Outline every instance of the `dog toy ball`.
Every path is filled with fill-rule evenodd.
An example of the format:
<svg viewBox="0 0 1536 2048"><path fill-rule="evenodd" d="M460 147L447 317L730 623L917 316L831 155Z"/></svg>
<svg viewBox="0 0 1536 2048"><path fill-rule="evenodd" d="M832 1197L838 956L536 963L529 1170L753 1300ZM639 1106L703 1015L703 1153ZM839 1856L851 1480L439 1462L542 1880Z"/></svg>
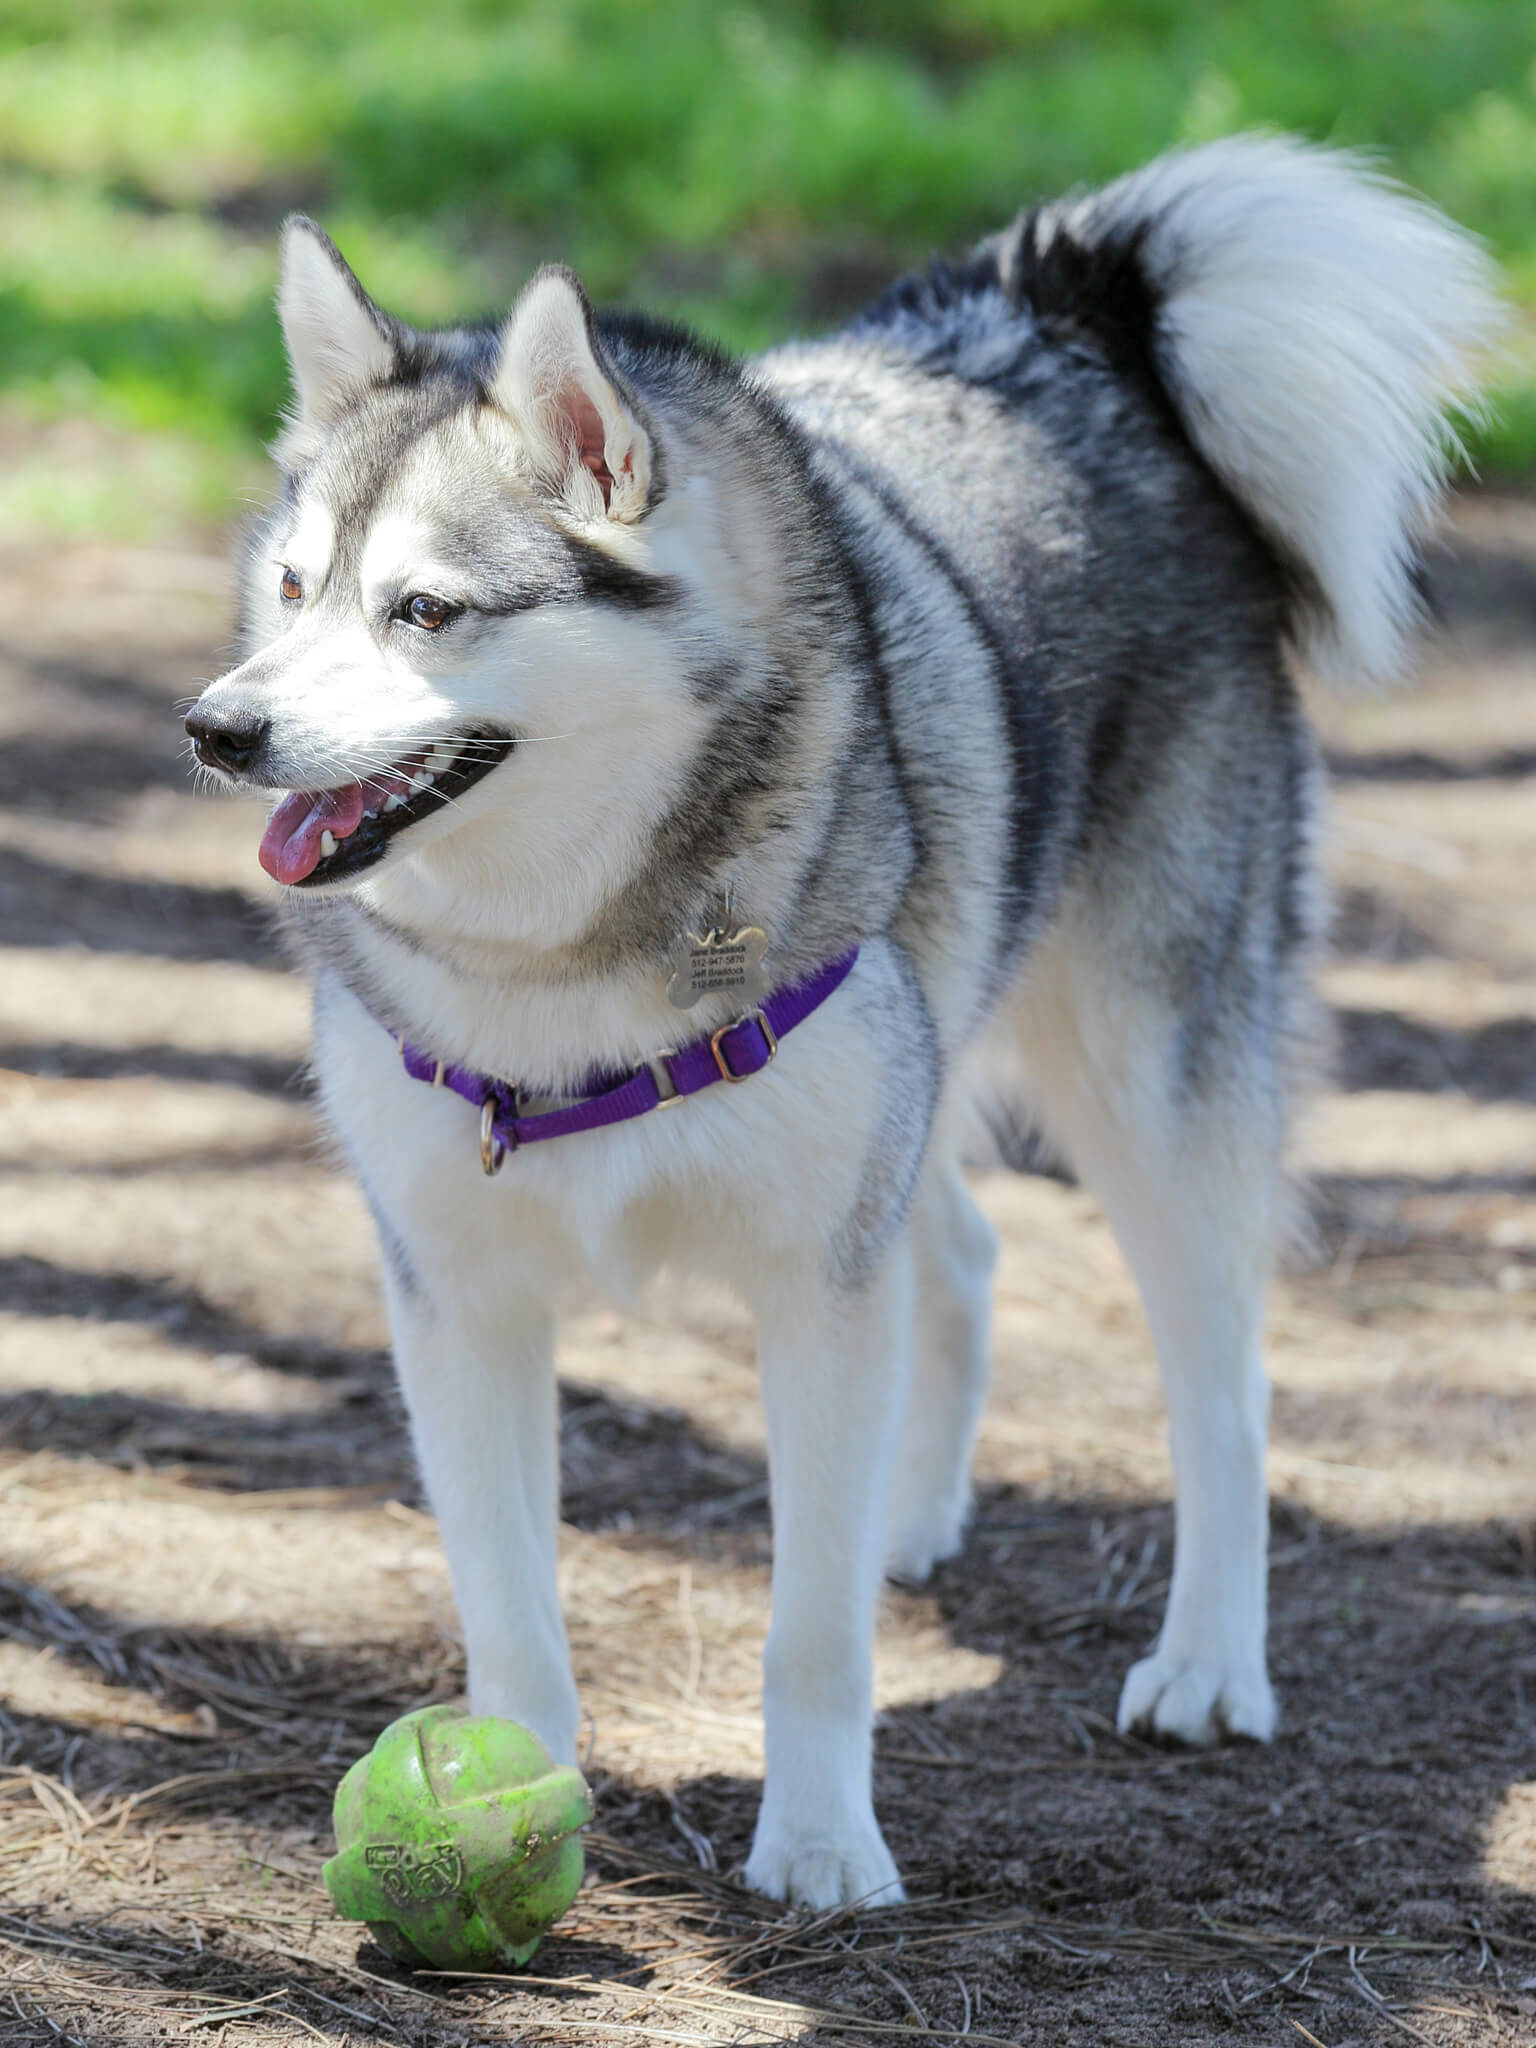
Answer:
<svg viewBox="0 0 1536 2048"><path fill-rule="evenodd" d="M344 1918L363 1921L384 1951L401 1963L451 1970L502 1969L526 1964L550 1926L568 1909L581 1883L584 1856L578 1831L593 1817L591 1793L578 1769L557 1766L533 1734L512 1722L437 1704L408 1714L391 1724L345 1775L336 1793L334 1819L338 1848L321 1873L334 1907Z"/></svg>

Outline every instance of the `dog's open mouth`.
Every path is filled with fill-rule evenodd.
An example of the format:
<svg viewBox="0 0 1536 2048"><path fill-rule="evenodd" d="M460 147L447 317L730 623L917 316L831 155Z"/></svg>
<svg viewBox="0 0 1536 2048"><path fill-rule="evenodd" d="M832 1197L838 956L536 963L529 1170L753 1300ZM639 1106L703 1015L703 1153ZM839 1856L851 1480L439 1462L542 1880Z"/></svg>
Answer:
<svg viewBox="0 0 1536 2048"><path fill-rule="evenodd" d="M397 833L452 802L503 760L515 743L505 736L480 732L413 752L384 770L336 789L294 792L283 799L269 821L258 853L262 868L278 882L291 886L305 886L352 877L378 860Z"/></svg>

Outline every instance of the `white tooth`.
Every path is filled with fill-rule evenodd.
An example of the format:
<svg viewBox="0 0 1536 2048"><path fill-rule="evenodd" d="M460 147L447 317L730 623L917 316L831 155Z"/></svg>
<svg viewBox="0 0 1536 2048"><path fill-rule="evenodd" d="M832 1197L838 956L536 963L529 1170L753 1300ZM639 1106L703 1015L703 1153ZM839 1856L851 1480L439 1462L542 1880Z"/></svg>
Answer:
<svg viewBox="0 0 1536 2048"><path fill-rule="evenodd" d="M334 854L338 843L329 829L322 831L321 840L321 848L322 856L328 858Z"/></svg>
<svg viewBox="0 0 1536 2048"><path fill-rule="evenodd" d="M391 793L383 806L386 813L392 812L404 806L407 799L402 795L397 793Z"/></svg>
<svg viewBox="0 0 1536 2048"><path fill-rule="evenodd" d="M412 787L419 791L424 790L433 786L435 779L434 775L423 769L417 772L412 779Z"/></svg>
<svg viewBox="0 0 1536 2048"><path fill-rule="evenodd" d="M456 754L453 749L439 744L433 746L426 759L436 771L441 772L451 767L456 759Z"/></svg>
<svg viewBox="0 0 1536 2048"><path fill-rule="evenodd" d="M365 819L375 819L378 815L378 810L376 806L375 808L366 809L363 815Z"/></svg>

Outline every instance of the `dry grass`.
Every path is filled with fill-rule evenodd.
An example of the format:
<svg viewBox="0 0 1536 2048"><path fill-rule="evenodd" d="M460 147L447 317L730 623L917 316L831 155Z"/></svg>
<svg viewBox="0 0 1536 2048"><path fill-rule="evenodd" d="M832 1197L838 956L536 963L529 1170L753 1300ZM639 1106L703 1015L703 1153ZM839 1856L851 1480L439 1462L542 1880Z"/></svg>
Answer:
<svg viewBox="0 0 1536 2048"><path fill-rule="evenodd" d="M303 1949L275 1939L299 1917L194 1885L168 1885L152 1912L136 1906L189 1818L227 1802L329 1787L328 1774L301 1765L190 1771L140 1789L81 1800L63 1777L23 1768L0 1782L0 1867L27 1856L30 1872L119 1891L121 1907L96 1912L87 1928L0 1913L0 1946L11 1959L12 2006L24 2019L26 1989L49 1999L48 2014L66 2040L71 2006L87 2017L144 2015L185 2032L238 2019L324 2030L328 2011L407 2037L419 2019L448 2041L461 2025L483 2040L587 2039L607 2034L680 2042L909 2039L1015 2041L977 2026L962 1965L1001 1940L1015 1957L1067 1958L1132 1972L1222 1973L1252 1982L1233 2009L1354 1991L1371 2012L1424 2039L1382 1987L1406 1958L1445 1960L1460 1943L1354 1929L1229 1924L1203 1914L1193 1923L1126 1927L954 1899L915 1900L902 1908L783 1917L724 1880L597 1830L588 1839L596 1873L551 1949L576 1964L552 1974L534 1966L515 1981L469 1973L400 1973L344 1959L312 1923ZM882 2022L863 2010L774 1996L774 1979L811 1979L829 1962L843 1976L852 1968L891 1988L906 2017ZM1437 2006L1439 2014L1481 2021L1497 2010L1505 1967L1478 1928L1471 1928L1496 1994ZM948 1971L965 2004L961 2026L935 2024L915 1992ZM242 1995L265 1955L301 1965L302 1984ZM240 1985L233 1993L193 1988L213 1951ZM624 1958L622 1967L584 1971L571 1953L594 1945ZM1536 1941L1502 1933L1498 1945L1505 1960L1536 1954ZM582 2004L578 2017L543 2010L539 1993ZM262 1869L313 1883L315 1872L267 1861ZM309 1913L323 1918L323 1901L310 1897ZM1421 1975L1411 2009L1426 2003Z"/></svg>
<svg viewBox="0 0 1536 2048"><path fill-rule="evenodd" d="M1154 1629L1171 1561L1163 1419L1135 1299L1092 1200L1050 1180L987 1180L981 1196L1002 1231L994 1400L979 1461L979 1514L965 1553L920 1592L890 1591L878 1645L877 1800L914 1895L903 1909L784 1917L739 1888L761 1764L756 1667L768 1602L769 1528L749 1332L731 1304L662 1290L642 1316L584 1315L565 1332L563 1577L600 1815L578 1904L518 1980L406 1974L330 1913L320 1884L334 1783L388 1718L462 1684L451 1598L396 1414L362 1204L311 1139L301 1089L302 1005L248 907L250 821L180 793L167 702L205 673L222 623L207 567L107 553L0 561L14 641L0 675L0 2039L29 2044L486 2048L500 2042L1205 2044L1536 2043L1536 1528L1532 1303L1536 1298L1536 931L1529 897L1536 553L1525 508L1475 507L1446 581L1460 629L1419 697L1327 716L1340 779L1341 955L1328 980L1339 1017L1343 1084L1313 1119L1317 1244L1274 1301L1273 1644L1288 1726L1276 1747L1175 1755L1115 1734L1117 1678Z"/></svg>

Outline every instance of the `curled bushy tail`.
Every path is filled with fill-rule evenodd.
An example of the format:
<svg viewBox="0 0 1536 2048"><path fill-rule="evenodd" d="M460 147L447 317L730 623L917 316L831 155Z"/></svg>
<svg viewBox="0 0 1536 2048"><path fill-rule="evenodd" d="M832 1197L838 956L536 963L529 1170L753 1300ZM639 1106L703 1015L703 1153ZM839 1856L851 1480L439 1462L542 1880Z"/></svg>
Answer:
<svg viewBox="0 0 1536 2048"><path fill-rule="evenodd" d="M1456 448L1454 416L1475 404L1474 365L1502 322L1494 270L1479 243L1356 157L1280 137L1238 137L1171 155L1098 191L1029 214L996 246L1006 285L1039 311L1067 311L1075 286L1120 322L1139 300L1143 344L1194 445L1298 574L1294 633L1300 652L1332 681L1384 679L1400 668L1418 612L1417 551Z"/></svg>

